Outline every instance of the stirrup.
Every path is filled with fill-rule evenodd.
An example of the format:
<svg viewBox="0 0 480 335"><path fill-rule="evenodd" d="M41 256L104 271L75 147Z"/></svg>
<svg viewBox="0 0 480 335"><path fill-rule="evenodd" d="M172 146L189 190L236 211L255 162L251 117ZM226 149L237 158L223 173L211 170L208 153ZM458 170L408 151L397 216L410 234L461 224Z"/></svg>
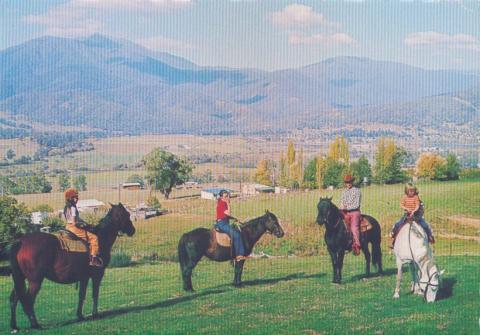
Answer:
<svg viewBox="0 0 480 335"><path fill-rule="evenodd" d="M103 267L103 261L100 257L96 256L91 256L90 260L89 265L95 267Z"/></svg>

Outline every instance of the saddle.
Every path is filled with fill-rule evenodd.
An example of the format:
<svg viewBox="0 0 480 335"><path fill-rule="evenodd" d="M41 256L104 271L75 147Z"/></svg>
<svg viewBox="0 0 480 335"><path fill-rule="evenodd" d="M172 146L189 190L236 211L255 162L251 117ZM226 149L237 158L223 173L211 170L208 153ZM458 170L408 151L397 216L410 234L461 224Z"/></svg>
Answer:
<svg viewBox="0 0 480 335"><path fill-rule="evenodd" d="M61 250L68 252L73 252L88 253L88 247L87 242L83 240L71 232L67 230L61 230L51 235L56 237L59 243Z"/></svg>
<svg viewBox="0 0 480 335"><path fill-rule="evenodd" d="M225 233L220 232L214 228L211 231L212 240L214 240L214 242L220 246L230 248L232 245L231 239L229 235Z"/></svg>
<svg viewBox="0 0 480 335"><path fill-rule="evenodd" d="M373 226L362 214L360 222L360 233L364 233L372 229L374 227ZM342 210L343 220L348 232L351 232L351 218L348 216Z"/></svg>

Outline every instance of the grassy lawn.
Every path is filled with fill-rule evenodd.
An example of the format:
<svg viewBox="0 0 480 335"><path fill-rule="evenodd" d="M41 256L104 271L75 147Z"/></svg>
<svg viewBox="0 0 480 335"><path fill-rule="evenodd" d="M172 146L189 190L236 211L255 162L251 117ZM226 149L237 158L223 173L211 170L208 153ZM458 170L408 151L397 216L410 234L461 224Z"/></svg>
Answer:
<svg viewBox="0 0 480 335"><path fill-rule="evenodd" d="M404 275L401 299L393 301L392 296L395 281L393 256L385 256L386 276L362 279L363 259L347 255L344 271L344 283L340 286L331 284L331 265L326 256L318 257L267 259L248 260L244 273L245 288L235 289L229 285L232 280L232 269L228 264L205 261L201 262L194 273L195 294L184 293L181 289L178 263L166 263L136 266L124 269L109 269L101 289L100 304L101 319L79 323L75 322L77 292L72 285L57 285L46 281L37 299L37 316L46 329L40 334L229 334L455 334L473 334L478 332L479 301L476 297L480 278L480 258L472 256L438 257L437 262L442 269L446 269L442 299L432 304L425 303L422 298L408 293L409 274ZM0 301L6 302L0 305L0 331L8 331L9 308L7 304L11 283L9 278L1 277L0 282ZM19 327L28 327L28 323L19 306ZM88 296L84 314L89 315L91 310L91 302Z"/></svg>

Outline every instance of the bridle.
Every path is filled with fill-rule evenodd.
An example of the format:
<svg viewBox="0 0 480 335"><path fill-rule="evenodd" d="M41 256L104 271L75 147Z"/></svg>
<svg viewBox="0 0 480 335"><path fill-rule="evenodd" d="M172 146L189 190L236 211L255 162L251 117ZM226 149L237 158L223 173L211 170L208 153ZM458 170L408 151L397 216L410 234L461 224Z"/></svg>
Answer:
<svg viewBox="0 0 480 335"><path fill-rule="evenodd" d="M424 299L426 300L428 298L426 297L428 290L429 286L437 288L437 290L440 285L441 284L432 284L431 282L433 278L435 275L439 276L438 270L437 270L431 274L428 273L429 271L427 267L428 282L422 281L418 281L419 284L423 284L425 285L425 289L423 289L419 286L420 290L422 290ZM411 245L411 236L412 224L416 221L412 221L408 223L409 225L409 233L408 237L409 245L409 249L411 254L412 260L417 266L419 271L421 275L420 278L423 278L423 273L420 265L416 262L414 257L413 252Z"/></svg>

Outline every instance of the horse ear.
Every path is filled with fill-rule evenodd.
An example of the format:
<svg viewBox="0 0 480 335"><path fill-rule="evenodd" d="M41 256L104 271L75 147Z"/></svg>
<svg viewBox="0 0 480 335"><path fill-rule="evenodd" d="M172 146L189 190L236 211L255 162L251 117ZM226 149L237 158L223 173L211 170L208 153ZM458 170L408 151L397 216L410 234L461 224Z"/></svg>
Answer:
<svg viewBox="0 0 480 335"><path fill-rule="evenodd" d="M115 206L115 205L110 202L108 202L112 208Z"/></svg>
<svg viewBox="0 0 480 335"><path fill-rule="evenodd" d="M266 210L265 212L266 214L270 214L269 210Z"/></svg>

